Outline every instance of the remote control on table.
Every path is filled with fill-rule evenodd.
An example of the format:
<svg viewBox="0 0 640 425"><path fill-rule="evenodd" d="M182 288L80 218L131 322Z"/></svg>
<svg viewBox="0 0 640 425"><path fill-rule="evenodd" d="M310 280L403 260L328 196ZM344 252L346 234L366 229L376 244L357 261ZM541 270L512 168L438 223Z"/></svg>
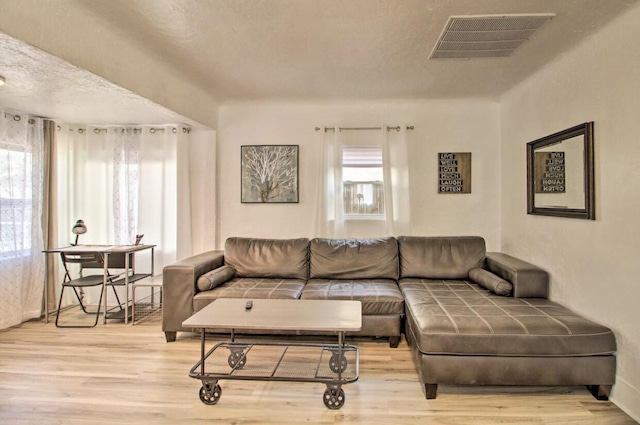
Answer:
<svg viewBox="0 0 640 425"><path fill-rule="evenodd" d="M250 310L252 308L253 304L254 303L250 300L246 302L245 307L246 310Z"/></svg>

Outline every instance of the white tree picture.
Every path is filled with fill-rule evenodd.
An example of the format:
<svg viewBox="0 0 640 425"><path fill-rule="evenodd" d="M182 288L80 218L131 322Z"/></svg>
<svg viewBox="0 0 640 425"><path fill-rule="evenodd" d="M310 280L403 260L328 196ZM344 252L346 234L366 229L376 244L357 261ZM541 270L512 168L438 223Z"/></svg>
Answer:
<svg viewBox="0 0 640 425"><path fill-rule="evenodd" d="M241 171L242 178L241 185L241 201L247 203L298 203L298 145L263 145L261 146L241 146L241 153L242 158Z"/></svg>

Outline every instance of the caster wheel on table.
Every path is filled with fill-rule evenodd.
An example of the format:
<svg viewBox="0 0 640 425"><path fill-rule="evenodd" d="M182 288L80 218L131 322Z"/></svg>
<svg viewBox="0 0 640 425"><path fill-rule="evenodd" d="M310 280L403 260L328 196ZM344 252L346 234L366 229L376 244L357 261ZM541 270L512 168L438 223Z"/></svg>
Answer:
<svg viewBox="0 0 640 425"><path fill-rule="evenodd" d="M329 361L329 366L332 372L336 373L343 372L346 370L348 364L347 359L344 355L340 356L340 355L333 353Z"/></svg>
<svg viewBox="0 0 640 425"><path fill-rule="evenodd" d="M345 395L344 391L340 388L327 388L324 393L323 401L326 407L333 410L340 409L344 405L345 399Z"/></svg>
<svg viewBox="0 0 640 425"><path fill-rule="evenodd" d="M201 401L205 404L210 405L214 405L220 400L222 390L219 384L216 383L213 387L211 384L206 384L202 386L199 392L199 396Z"/></svg>
<svg viewBox="0 0 640 425"><path fill-rule="evenodd" d="M232 351L228 358L228 365L232 368L238 369L242 369L245 366L246 362L246 357L243 352L239 351Z"/></svg>

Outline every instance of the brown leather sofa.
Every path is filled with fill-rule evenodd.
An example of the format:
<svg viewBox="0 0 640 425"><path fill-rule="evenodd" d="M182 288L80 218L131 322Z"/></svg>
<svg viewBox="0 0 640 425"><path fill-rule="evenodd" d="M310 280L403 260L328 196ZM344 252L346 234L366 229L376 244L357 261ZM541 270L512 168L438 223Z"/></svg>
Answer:
<svg viewBox="0 0 640 425"><path fill-rule="evenodd" d="M163 268L163 328L167 341L175 340L177 331L191 331L182 327L182 322L217 298L237 298L344 299L361 300L363 308L362 329L355 335L389 337L390 346L397 347L401 334L401 320L404 315L404 300L397 283L399 269L397 239L387 238L362 240L298 239L279 240L238 238L226 239L224 251L213 251L189 258ZM208 272L214 274L224 266L230 266L234 271L233 276L223 276L208 288L203 278Z"/></svg>
<svg viewBox="0 0 640 425"><path fill-rule="evenodd" d="M175 341L177 331L192 331L181 326L183 321L217 298L353 299L362 301L363 325L357 336L388 336L391 348L398 345L403 328L428 398L435 398L438 384L475 385L587 385L597 398L606 399L615 379L615 339L611 330L586 319L547 299L548 291L548 275L544 270L508 255L486 252L484 239L477 237L392 237L377 239L291 239L287 240L228 238L224 251L213 251L195 256L165 267L163 271L163 328L167 341Z"/></svg>

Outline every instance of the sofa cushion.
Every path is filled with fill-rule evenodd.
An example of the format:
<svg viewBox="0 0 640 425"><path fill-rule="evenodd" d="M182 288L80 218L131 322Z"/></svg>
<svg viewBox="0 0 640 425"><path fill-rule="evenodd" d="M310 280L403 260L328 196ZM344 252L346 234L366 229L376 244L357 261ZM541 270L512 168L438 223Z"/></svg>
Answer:
<svg viewBox="0 0 640 425"><path fill-rule="evenodd" d="M404 299L395 280L387 279L340 280L318 279L311 279L303 289L300 299L309 299L348 300L358 300L362 302L362 315L400 315L404 314Z"/></svg>
<svg viewBox="0 0 640 425"><path fill-rule="evenodd" d="M199 291L205 291L210 290L216 287L234 277L235 271L232 267L227 265L223 265L200 276L197 281L197 286Z"/></svg>
<svg viewBox="0 0 640 425"><path fill-rule="evenodd" d="M308 279L308 248L309 240L304 238L280 240L276 239L265 239L237 238L226 239L225 246L225 263L233 267L236 271L236 276L242 278L274 278L297 279Z"/></svg>
<svg viewBox="0 0 640 425"><path fill-rule="evenodd" d="M411 333L419 350L426 354L529 356L579 356L612 354L616 349L614 336L611 330L584 318L562 306L546 299L501 297L466 280L402 279L399 284L405 299L407 319L407 332Z"/></svg>
<svg viewBox="0 0 640 425"><path fill-rule="evenodd" d="M510 294L513 289L513 285L499 276L481 268L474 268L469 271L469 278L474 282L497 295L506 296Z"/></svg>
<svg viewBox="0 0 640 425"><path fill-rule="evenodd" d="M201 309L212 301L218 298L237 298L260 299L299 299L306 282L307 281L300 279L288 279L234 278L211 290L198 293L194 297L194 308L196 312Z"/></svg>
<svg viewBox="0 0 640 425"><path fill-rule="evenodd" d="M478 237L398 237L400 265L400 278L451 279L467 278L470 270L477 267L483 267L486 251L484 238Z"/></svg>
<svg viewBox="0 0 640 425"><path fill-rule="evenodd" d="M310 279L398 279L398 255L397 240L392 237L375 239L321 239L317 238L310 241L309 247L310 251Z"/></svg>

